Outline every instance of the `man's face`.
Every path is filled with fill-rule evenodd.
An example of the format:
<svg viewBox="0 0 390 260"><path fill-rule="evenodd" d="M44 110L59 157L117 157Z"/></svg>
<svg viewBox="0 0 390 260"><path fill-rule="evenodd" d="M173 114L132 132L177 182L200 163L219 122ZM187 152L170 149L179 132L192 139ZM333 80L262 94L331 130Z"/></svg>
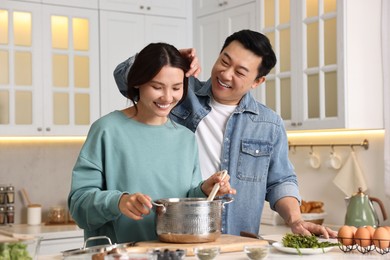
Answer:
<svg viewBox="0 0 390 260"><path fill-rule="evenodd" d="M266 79L264 77L257 79L256 78L258 71L257 69L262 60L262 58L256 55L242 46L242 44L237 41L233 41L221 52L213 67L211 76L212 80L212 91L214 99L221 104L230 105L237 105L245 94L252 89L256 88L261 83Z"/></svg>

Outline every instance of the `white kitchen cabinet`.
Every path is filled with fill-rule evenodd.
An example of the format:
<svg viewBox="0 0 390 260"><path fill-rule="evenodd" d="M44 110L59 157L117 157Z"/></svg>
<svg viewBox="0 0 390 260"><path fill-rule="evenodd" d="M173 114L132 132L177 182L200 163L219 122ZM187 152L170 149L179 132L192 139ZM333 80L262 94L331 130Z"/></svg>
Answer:
<svg viewBox="0 0 390 260"><path fill-rule="evenodd" d="M189 40L191 35L190 24L188 18L140 14L112 11L106 11L102 10L100 13L100 40L101 70L101 115L104 115L114 110L122 109L130 105L129 101L120 94L117 87L113 76L113 72L117 65L129 57L134 55L151 42L166 42L173 45L178 48L187 48L193 46ZM164 1L164 3L171 3L168 6L176 1Z"/></svg>
<svg viewBox="0 0 390 260"><path fill-rule="evenodd" d="M41 240L39 252L39 256L52 255L58 255L62 253L60 252L71 250L83 248L84 242L84 238L85 237L82 236L78 237L71 237L59 238L45 239Z"/></svg>
<svg viewBox="0 0 390 260"><path fill-rule="evenodd" d="M102 10L117 11L129 13L137 13L149 15L158 15L174 17L179 17L186 18L188 14L187 5L191 4L189 0L170 0L166 1L156 0L99 0L99 9Z"/></svg>
<svg viewBox="0 0 390 260"><path fill-rule="evenodd" d="M97 10L71 8L12 1L1 1L0 6L1 27L0 46L0 63L3 68L0 72L0 135L6 136L75 135L86 135L90 125L99 115L98 33L97 28L98 23Z"/></svg>
<svg viewBox="0 0 390 260"><path fill-rule="evenodd" d="M228 9L239 6L249 3L254 2L254 0L197 0L193 2L195 15L196 16L198 17L206 15L223 11L227 9Z"/></svg>
<svg viewBox="0 0 390 260"><path fill-rule="evenodd" d="M256 19L257 15L256 8L256 4L253 0L252 3L246 4L231 8L221 8L221 11L195 18L194 44L201 64L202 70L200 78L205 80L209 78L211 70L218 56L226 38L228 36L234 32L244 29L249 29L256 30Z"/></svg>
<svg viewBox="0 0 390 260"><path fill-rule="evenodd" d="M63 6L72 7L88 8L97 9L98 7L98 1L100 0L81 0L83 1L77 0L41 0L42 3L47 4Z"/></svg>
<svg viewBox="0 0 390 260"><path fill-rule="evenodd" d="M267 1L261 2L261 31L269 37L279 60L276 66L267 77L266 83L255 91L255 95L259 100L279 113L284 120L287 130L306 130L347 128L352 129L368 129L383 128L383 98L380 35L380 0L369 2L363 0L353 1L314 1L284 0L279 2ZM365 50L369 50L369 55L364 55Z"/></svg>

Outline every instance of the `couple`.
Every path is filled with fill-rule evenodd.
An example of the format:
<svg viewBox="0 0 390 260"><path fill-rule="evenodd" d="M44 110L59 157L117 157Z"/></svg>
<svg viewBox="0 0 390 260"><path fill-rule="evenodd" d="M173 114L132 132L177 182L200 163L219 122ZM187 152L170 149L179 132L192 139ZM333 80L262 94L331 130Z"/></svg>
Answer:
<svg viewBox="0 0 390 260"><path fill-rule="evenodd" d="M295 173L288 159L288 142L282 119L271 110L258 102L250 95L250 90L259 86L276 63L276 58L268 39L262 34L247 29L235 33L228 37L214 65L209 82L201 82L194 77L184 77L199 74L197 60L193 49L181 50L181 57L175 49L175 55L168 55L168 50L160 50L156 53L148 53L149 45L137 55L119 65L115 71L115 78L122 93L133 101L136 105L121 111L116 111L100 119L92 126L73 171L71 191L68 202L73 217L81 228L85 229L85 236L107 235L116 242L151 240L156 238L152 214L148 214L151 207L150 200L166 197L207 197L215 183L223 185L218 195L235 194L235 202L227 205L223 213L223 232L236 235L241 231L258 233L264 200L269 201L272 208L282 216L294 233L336 236L336 232L322 226L302 221L299 205L300 198ZM222 182L216 171L228 169L229 177ZM188 60L193 60L189 67ZM182 66L177 63L188 63ZM201 178L198 160L202 173ZM197 149L199 144L199 160ZM196 138L189 130L195 133Z"/></svg>

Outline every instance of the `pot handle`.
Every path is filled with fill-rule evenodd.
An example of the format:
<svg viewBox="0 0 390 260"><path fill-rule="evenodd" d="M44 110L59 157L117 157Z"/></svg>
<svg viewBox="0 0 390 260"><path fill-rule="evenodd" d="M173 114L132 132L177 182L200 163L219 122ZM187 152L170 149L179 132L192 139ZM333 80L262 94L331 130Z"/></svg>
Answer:
<svg viewBox="0 0 390 260"><path fill-rule="evenodd" d="M227 201L223 202L222 203L222 208L226 207L225 206L225 204L229 204L234 201L234 199L229 197L225 197L222 199Z"/></svg>
<svg viewBox="0 0 390 260"><path fill-rule="evenodd" d="M158 211L156 209L156 214L157 212L160 216L160 214L164 214L166 211L166 207L162 204L156 203L153 201L151 201L152 205L156 206L157 207L162 207L162 209Z"/></svg>
<svg viewBox="0 0 390 260"><path fill-rule="evenodd" d="M109 237L105 236L93 236L95 237L90 237L85 240L87 241L85 241L83 246L83 250L87 248L87 243L90 241L102 239L104 239L108 240L110 246L111 245L112 245L111 239Z"/></svg>

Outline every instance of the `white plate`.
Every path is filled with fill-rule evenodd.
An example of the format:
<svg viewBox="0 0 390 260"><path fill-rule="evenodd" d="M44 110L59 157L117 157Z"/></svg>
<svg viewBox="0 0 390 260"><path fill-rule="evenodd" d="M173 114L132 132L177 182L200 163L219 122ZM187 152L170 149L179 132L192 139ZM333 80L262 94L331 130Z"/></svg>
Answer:
<svg viewBox="0 0 390 260"><path fill-rule="evenodd" d="M333 249L333 247L327 247L323 248L300 248L299 251L300 251L302 255L317 254L322 254L327 252ZM288 247L283 246L283 244L279 242L276 242L271 245L274 247L278 250L282 252L293 254L299 254L298 250L296 248Z"/></svg>

